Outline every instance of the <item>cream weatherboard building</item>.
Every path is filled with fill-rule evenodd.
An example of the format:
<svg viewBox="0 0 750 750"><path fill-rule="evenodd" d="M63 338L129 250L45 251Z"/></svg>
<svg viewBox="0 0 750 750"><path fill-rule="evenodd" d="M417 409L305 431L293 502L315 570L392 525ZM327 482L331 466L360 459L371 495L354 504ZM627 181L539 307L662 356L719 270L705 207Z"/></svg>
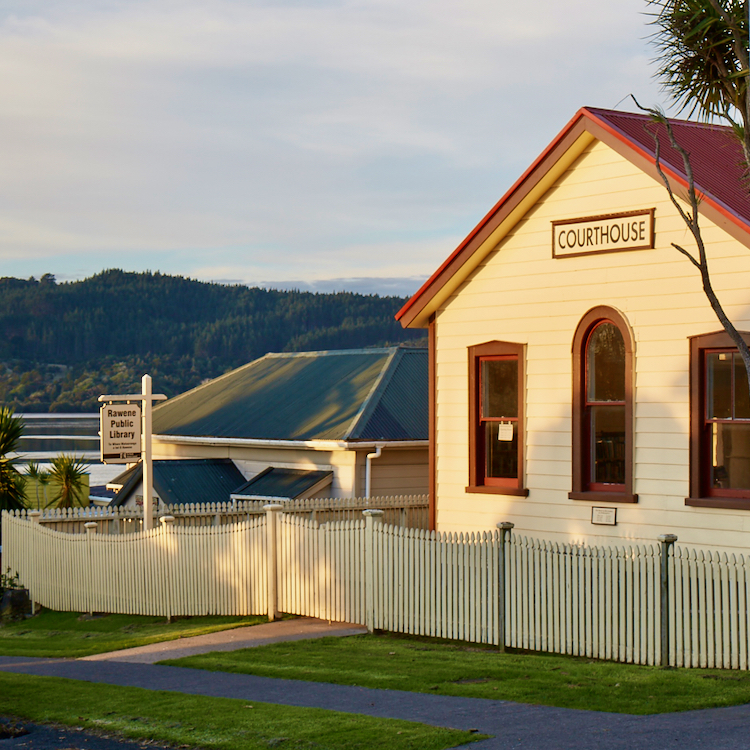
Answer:
<svg viewBox="0 0 750 750"><path fill-rule="evenodd" d="M346 498L427 494L428 486L428 359L426 348L399 347L296 353L272 353L159 405L153 412L153 454L167 488L167 469L175 474L181 461L188 461L190 473L200 472L208 478L192 484L205 486L205 497L190 492L185 481L182 495L192 500L217 500L208 472L229 461L246 480L223 492L223 500L273 497L306 498Z"/></svg>
<svg viewBox="0 0 750 750"><path fill-rule="evenodd" d="M430 415L432 520L438 530L471 531L493 529L498 522L511 521L517 533L556 540L606 544L654 541L660 534L673 533L686 545L746 552L750 546L750 402L744 367L703 294L699 272L671 243L696 250L656 171L654 133L661 134L663 167L678 195L686 195L683 162L668 145L665 132L643 115L583 108L398 314L403 325L430 329ZM676 137L690 151L697 184L703 195L699 211L715 290L738 329L750 332L750 200L743 188L740 151L729 130L673 120Z"/></svg>

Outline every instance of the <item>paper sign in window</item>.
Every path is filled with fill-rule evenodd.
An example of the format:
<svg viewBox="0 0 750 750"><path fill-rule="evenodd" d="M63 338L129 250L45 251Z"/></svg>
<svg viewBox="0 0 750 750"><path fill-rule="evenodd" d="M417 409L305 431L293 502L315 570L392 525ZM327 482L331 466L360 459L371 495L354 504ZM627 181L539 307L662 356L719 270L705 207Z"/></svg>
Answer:
<svg viewBox="0 0 750 750"><path fill-rule="evenodd" d="M500 423L498 426L498 441L502 441L509 442L513 440L513 424L510 422L506 423Z"/></svg>

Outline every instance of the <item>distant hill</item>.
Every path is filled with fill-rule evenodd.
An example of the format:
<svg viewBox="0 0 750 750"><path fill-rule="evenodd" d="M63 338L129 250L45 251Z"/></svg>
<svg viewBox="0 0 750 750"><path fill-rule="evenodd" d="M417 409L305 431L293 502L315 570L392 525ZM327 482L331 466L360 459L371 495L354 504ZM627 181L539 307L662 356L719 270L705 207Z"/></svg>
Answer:
<svg viewBox="0 0 750 750"><path fill-rule="evenodd" d="M422 339L423 333L403 330L393 317L406 299L349 293L329 294L275 290L201 282L177 276L109 270L81 281L58 284L50 274L34 281L0 277L0 402L24 412L96 411L98 394L140 391L140 378L146 371L153 376L155 390L174 396L226 371L271 352L300 351L370 347Z"/></svg>

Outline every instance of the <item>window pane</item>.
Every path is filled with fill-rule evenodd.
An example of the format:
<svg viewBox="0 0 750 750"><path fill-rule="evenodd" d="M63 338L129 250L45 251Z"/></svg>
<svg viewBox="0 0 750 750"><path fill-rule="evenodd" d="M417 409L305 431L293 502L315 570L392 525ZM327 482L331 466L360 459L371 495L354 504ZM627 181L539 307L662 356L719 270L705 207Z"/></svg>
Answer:
<svg viewBox="0 0 750 750"><path fill-rule="evenodd" d="M710 427L711 433L711 486L715 489L750 489L750 425L739 423L730 424L724 423L712 423Z"/></svg>
<svg viewBox="0 0 750 750"><path fill-rule="evenodd" d="M592 469L591 481L595 483L620 484L625 484L625 406L596 406L590 408L591 432L593 436L592 447L593 454L591 463Z"/></svg>
<svg viewBox="0 0 750 750"><path fill-rule="evenodd" d="M732 415L731 381L732 357L731 353L707 353L706 358L706 385L707 393L706 397L707 419L730 419Z"/></svg>
<svg viewBox="0 0 750 750"><path fill-rule="evenodd" d="M518 418L518 360L514 359L490 360L482 360L481 365L482 401L482 418Z"/></svg>
<svg viewBox="0 0 750 750"><path fill-rule="evenodd" d="M504 432L508 430L508 424L502 425L497 422L485 423L485 453L486 459L485 476L496 478L518 478L518 423L512 423L512 440L499 439L505 437Z"/></svg>
<svg viewBox="0 0 750 750"><path fill-rule="evenodd" d="M587 350L587 400L590 402L625 401L625 350L624 341L618 328L612 323L606 322L597 326L591 334Z"/></svg>
<svg viewBox="0 0 750 750"><path fill-rule="evenodd" d="M750 399L748 389L748 378L746 369L743 361L739 353L734 353L735 393L735 403L734 418L739 419L750 419Z"/></svg>

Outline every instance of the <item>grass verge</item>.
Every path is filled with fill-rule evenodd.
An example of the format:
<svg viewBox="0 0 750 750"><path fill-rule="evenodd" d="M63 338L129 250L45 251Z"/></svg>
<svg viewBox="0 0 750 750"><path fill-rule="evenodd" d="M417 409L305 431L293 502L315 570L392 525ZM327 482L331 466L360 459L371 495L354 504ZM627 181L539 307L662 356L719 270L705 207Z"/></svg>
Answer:
<svg viewBox="0 0 750 750"><path fill-rule="evenodd" d="M545 654L500 653L496 649L393 635L365 635L275 644L229 653L214 653L163 662L171 665L283 678L467 697L498 699L541 705L632 714L649 714L734 705L750 702L750 673L734 671L648 667Z"/></svg>
<svg viewBox="0 0 750 750"><path fill-rule="evenodd" d="M410 722L348 714L318 709L297 708L237 700L87 683L59 678L26 676L0 672L0 713L41 723L58 723L138 739L189 747L215 748L219 750L253 750L279 746L308 750L344 750L387 746L391 750L440 750L458 746L487 736Z"/></svg>
<svg viewBox="0 0 750 750"><path fill-rule="evenodd" d="M179 618L168 624L164 618L127 615L107 615L90 617L79 613L43 610L37 615L22 621L0 625L0 655L19 656L77 657L128 648L266 622L266 616L232 617L205 617Z"/></svg>

